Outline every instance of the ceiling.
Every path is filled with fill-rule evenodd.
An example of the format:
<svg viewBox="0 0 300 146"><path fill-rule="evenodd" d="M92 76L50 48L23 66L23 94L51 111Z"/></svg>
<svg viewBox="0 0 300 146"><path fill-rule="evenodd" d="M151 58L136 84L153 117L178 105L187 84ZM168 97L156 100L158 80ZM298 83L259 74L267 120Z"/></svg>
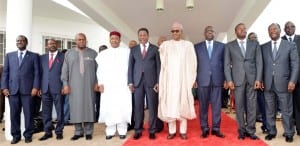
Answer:
<svg viewBox="0 0 300 146"><path fill-rule="evenodd" d="M73 21L89 23L96 23L102 26L109 31L116 30L122 32L122 40L126 43L133 39L137 41L137 30L141 27L145 27L149 29L150 33L150 41L156 44L158 37L163 35L170 38L170 28L173 22L176 21L182 23L184 27L184 37L194 43L198 42L203 40L203 29L208 25L214 26L217 34L217 40L223 40L227 34L228 41L234 38L234 26L241 22L245 23L249 28L265 7L266 7L270 0L194 0L195 7L191 10L185 9L185 0L164 0L164 4L165 10L161 12L156 11L155 8L156 0L68 0L91 18L88 18L64 7L50 0L33 0L33 14L38 16L51 17L59 19L63 19ZM3 6L2 4L6 5L6 0L1 0L1 10Z"/></svg>
<svg viewBox="0 0 300 146"><path fill-rule="evenodd" d="M156 43L159 36L164 35L170 37L170 28L173 22L177 21L183 24L184 28L184 34L185 38L195 43L203 40L203 29L208 25L213 25L217 33L217 40L223 40L227 33L229 41L234 37L234 26L239 23L242 22L249 26L252 24L269 2L271 0L194 0L195 7L191 10L185 9L185 0L164 0L165 11L161 12L156 11L155 8L156 0L68 0L71 2L96 22L101 25L109 31L116 30L120 31L125 38L122 39L126 42L132 39L137 39L137 30L141 27L147 27L150 32L150 40L154 43Z"/></svg>

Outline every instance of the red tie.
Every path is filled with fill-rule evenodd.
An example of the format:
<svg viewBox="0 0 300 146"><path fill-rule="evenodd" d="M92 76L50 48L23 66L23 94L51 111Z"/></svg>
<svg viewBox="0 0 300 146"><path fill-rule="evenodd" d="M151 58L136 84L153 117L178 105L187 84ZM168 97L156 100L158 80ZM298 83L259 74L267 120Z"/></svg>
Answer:
<svg viewBox="0 0 300 146"><path fill-rule="evenodd" d="M52 66L53 62L53 58L54 54L52 53L50 54L49 65L49 70Z"/></svg>
<svg viewBox="0 0 300 146"><path fill-rule="evenodd" d="M144 48L142 52L142 58L144 59L146 55L146 46L147 45L143 44Z"/></svg>

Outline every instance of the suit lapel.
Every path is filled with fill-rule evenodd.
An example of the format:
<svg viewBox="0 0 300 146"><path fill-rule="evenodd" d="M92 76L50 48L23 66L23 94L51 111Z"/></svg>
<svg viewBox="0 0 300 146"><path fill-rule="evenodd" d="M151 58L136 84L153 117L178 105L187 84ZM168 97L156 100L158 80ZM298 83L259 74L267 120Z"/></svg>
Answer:
<svg viewBox="0 0 300 146"><path fill-rule="evenodd" d="M235 49L236 48L239 50L239 54L244 58L245 58L242 53L241 48L238 41L236 39L234 44L233 44ZM245 51L245 55L246 57L246 53Z"/></svg>
<svg viewBox="0 0 300 146"><path fill-rule="evenodd" d="M24 63L28 58L30 54L29 51L26 51L26 52L22 60L22 61L20 66L21 68ZM18 52L17 54L17 60L18 60ZM18 61L17 61L17 62L18 62Z"/></svg>
<svg viewBox="0 0 300 146"><path fill-rule="evenodd" d="M269 50L267 50L269 53L269 55L272 59L273 60L272 46L271 43L273 42L270 41L267 45L267 49Z"/></svg>
<svg viewBox="0 0 300 146"><path fill-rule="evenodd" d="M202 50L208 55L204 55L207 56L207 57L209 61L212 57L213 52L211 55L211 58L209 58L209 54L207 46L206 41L203 43L203 47L201 47L206 49ZM214 47L214 43L213 46L211 47ZM213 50L214 50L214 49L213 48Z"/></svg>
<svg viewBox="0 0 300 146"><path fill-rule="evenodd" d="M276 54L275 60L278 58L281 53L279 52L283 51L285 44L285 43L282 39L279 45L278 50Z"/></svg>

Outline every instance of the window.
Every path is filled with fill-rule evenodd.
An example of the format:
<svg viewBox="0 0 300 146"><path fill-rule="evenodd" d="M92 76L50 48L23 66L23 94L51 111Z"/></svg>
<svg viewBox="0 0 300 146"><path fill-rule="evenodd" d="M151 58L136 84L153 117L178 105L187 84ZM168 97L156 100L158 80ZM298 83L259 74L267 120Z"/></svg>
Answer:
<svg viewBox="0 0 300 146"><path fill-rule="evenodd" d="M0 31L0 65L3 65L4 64L4 60L6 51L6 35L4 31Z"/></svg>
<svg viewBox="0 0 300 146"><path fill-rule="evenodd" d="M55 39L57 43L57 46L58 50L69 49L74 48L76 46L75 41L74 39L64 38L60 37L44 36L43 37L43 53L47 52L47 48L46 48L48 40L53 39Z"/></svg>

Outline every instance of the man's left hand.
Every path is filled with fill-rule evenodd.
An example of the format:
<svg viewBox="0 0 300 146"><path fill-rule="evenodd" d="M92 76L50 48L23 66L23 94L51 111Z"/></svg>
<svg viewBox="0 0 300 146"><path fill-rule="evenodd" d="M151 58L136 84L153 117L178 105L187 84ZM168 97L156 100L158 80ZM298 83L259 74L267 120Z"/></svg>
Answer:
<svg viewBox="0 0 300 146"><path fill-rule="evenodd" d="M37 95L38 93L38 89L34 88L33 88L31 93L31 97L32 95L33 97Z"/></svg>
<svg viewBox="0 0 300 146"><path fill-rule="evenodd" d="M292 92L295 88L295 84L293 82L289 82L288 87L288 92Z"/></svg>

